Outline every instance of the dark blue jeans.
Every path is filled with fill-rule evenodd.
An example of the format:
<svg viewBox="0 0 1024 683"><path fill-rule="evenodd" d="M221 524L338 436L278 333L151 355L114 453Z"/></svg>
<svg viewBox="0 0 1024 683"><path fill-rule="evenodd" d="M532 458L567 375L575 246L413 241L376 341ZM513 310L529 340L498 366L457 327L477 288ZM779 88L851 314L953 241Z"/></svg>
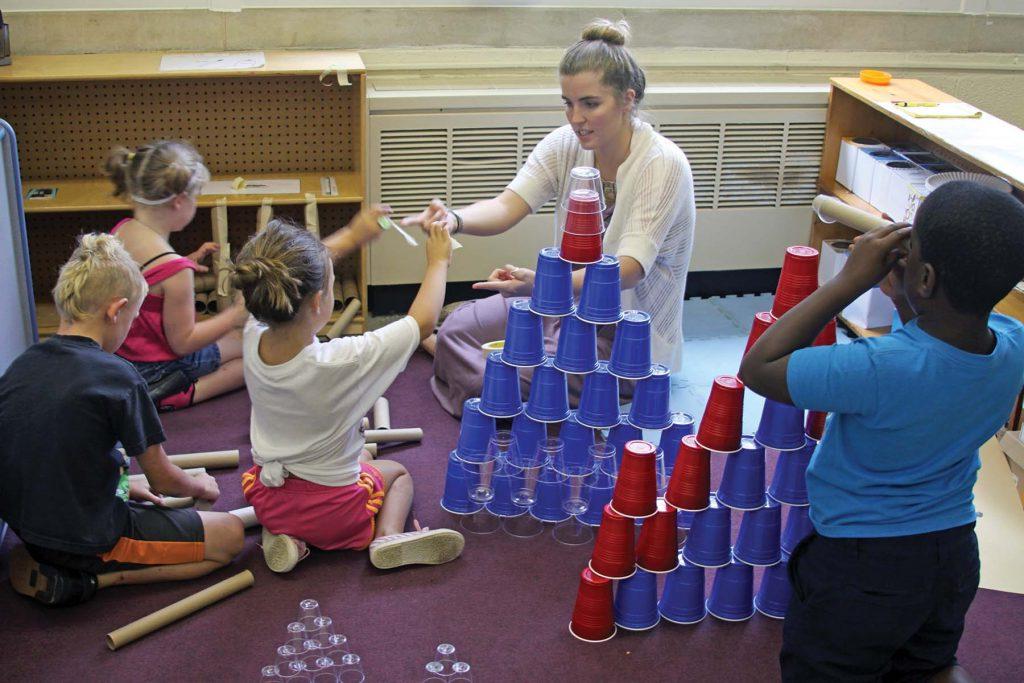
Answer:
<svg viewBox="0 0 1024 683"><path fill-rule="evenodd" d="M796 547L788 565L793 591L784 626L780 663L783 680L790 681L888 681L925 680L956 662L956 650L963 631L965 616L978 588L980 568L977 540L973 524L912 536L860 539L832 538L812 534Z"/></svg>

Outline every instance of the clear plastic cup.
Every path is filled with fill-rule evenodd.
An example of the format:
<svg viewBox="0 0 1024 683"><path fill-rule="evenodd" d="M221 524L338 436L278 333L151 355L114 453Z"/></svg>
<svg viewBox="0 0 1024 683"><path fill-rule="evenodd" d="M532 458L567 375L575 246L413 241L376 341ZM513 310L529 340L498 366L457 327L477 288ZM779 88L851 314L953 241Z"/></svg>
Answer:
<svg viewBox="0 0 1024 683"><path fill-rule="evenodd" d="M365 680L365 676L362 665L361 658L356 654L349 653L342 657L336 669L337 675L336 680L340 683L361 683Z"/></svg>

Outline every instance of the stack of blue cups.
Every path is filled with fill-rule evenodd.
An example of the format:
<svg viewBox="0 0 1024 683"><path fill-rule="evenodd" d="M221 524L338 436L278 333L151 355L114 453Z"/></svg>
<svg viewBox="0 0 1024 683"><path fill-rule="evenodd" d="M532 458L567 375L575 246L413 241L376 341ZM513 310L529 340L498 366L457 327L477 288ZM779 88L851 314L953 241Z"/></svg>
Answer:
<svg viewBox="0 0 1024 683"><path fill-rule="evenodd" d="M806 482L806 470L817 445L813 439L805 436L802 449L780 452L768 493L776 501L789 505L804 506L809 504Z"/></svg>
<svg viewBox="0 0 1024 683"><path fill-rule="evenodd" d="M563 509L563 493L565 486L565 475L559 472L555 462L548 462L540 471L535 488L536 500L530 508L530 514L535 518L544 522L561 522L569 519L571 515Z"/></svg>
<svg viewBox="0 0 1024 683"><path fill-rule="evenodd" d="M758 509L764 505L765 483L765 458L764 447L748 436L743 436L741 440L741 450L727 456L717 495L719 502L731 508L742 511Z"/></svg>
<svg viewBox="0 0 1024 683"><path fill-rule="evenodd" d="M493 515L504 518L521 516L527 512L527 508L515 505L513 501L513 492L522 488L523 482L523 475L520 469L513 467L503 458L499 458L492 475L493 498L485 504L486 509Z"/></svg>
<svg viewBox="0 0 1024 683"><path fill-rule="evenodd" d="M488 354L486 362L479 408L483 414L496 418L511 418L519 414L523 409L519 375L516 367L508 365L502 361L502 351L493 351Z"/></svg>
<svg viewBox="0 0 1024 683"><path fill-rule="evenodd" d="M444 491L440 504L445 511L457 515L468 515L479 511L483 507L468 498L464 469L456 450L450 452L447 465Z"/></svg>
<svg viewBox="0 0 1024 683"><path fill-rule="evenodd" d="M708 568L717 568L729 564L732 558L730 541L731 531L731 509L719 503L716 495L711 495L709 507L704 510L694 513L691 527L683 549L683 557L687 563Z"/></svg>
<svg viewBox="0 0 1024 683"><path fill-rule="evenodd" d="M788 574L788 555L783 555L780 562L765 569L758 592L754 598L754 606L757 611L769 617L780 619L785 618L791 596L792 589Z"/></svg>
<svg viewBox="0 0 1024 683"><path fill-rule="evenodd" d="M564 457L563 461L566 466L584 466L588 464L589 454L589 447L595 445L595 437L593 428L582 425L578 420L575 411L570 411L569 417L561 425L559 436L564 444Z"/></svg>
<svg viewBox="0 0 1024 683"><path fill-rule="evenodd" d="M524 411L514 418L512 424L512 432L516 437L520 453L530 456L536 453L539 442L547 437L547 432L545 424L531 419Z"/></svg>
<svg viewBox="0 0 1024 683"><path fill-rule="evenodd" d="M798 544L815 530L809 518L809 506L789 506L786 522L781 538L781 548L784 553L791 555Z"/></svg>
<svg viewBox="0 0 1024 683"><path fill-rule="evenodd" d="M552 358L548 357L534 371L531 383L529 396L526 406L526 414L533 420L546 423L561 422L569 418L568 388L566 376L554 366Z"/></svg>
<svg viewBox="0 0 1024 683"><path fill-rule="evenodd" d="M803 448L805 439L804 411L791 405L778 402L771 399L766 399L758 428L754 436L755 441L765 447L783 451L789 451Z"/></svg>
<svg viewBox="0 0 1024 683"><path fill-rule="evenodd" d="M705 605L705 571L703 567L687 563L680 554L679 566L667 575L658 607L661 616L668 621L678 624L694 624L703 620L707 613Z"/></svg>
<svg viewBox="0 0 1024 683"><path fill-rule="evenodd" d="M670 379L668 367L655 363L651 368L651 374L637 382L628 418L631 425L641 429L664 430L672 425L672 414L669 406L670 400Z"/></svg>
<svg viewBox="0 0 1024 683"><path fill-rule="evenodd" d="M734 560L730 564L716 570L710 597L706 606L708 612L718 619L735 622L748 620L754 614L753 595L753 566Z"/></svg>
<svg viewBox="0 0 1024 683"><path fill-rule="evenodd" d="M665 455L665 466L667 474L671 476L682 438L695 433L694 418L686 412L671 412L671 425L661 433L659 444Z"/></svg>
<svg viewBox="0 0 1024 683"><path fill-rule="evenodd" d="M466 458L474 457L481 459L486 456L489 442L491 437L496 431L496 426L494 418L484 413L480 409L481 398L471 398L464 401L463 414L460 427L460 432L456 450L459 456Z"/></svg>
<svg viewBox="0 0 1024 683"><path fill-rule="evenodd" d="M584 377L577 416L578 422L592 428L601 429L611 428L620 423L619 392L618 379L608 371L608 361L598 361L596 370Z"/></svg>
<svg viewBox="0 0 1024 683"><path fill-rule="evenodd" d="M638 567L633 575L626 579L617 581L617 585L614 603L615 622L619 627L635 631L647 630L657 625L660 620L657 589L657 575Z"/></svg>
<svg viewBox="0 0 1024 683"><path fill-rule="evenodd" d="M545 357L542 318L530 310L530 302L526 299L517 299L511 302L507 319L505 340L500 359L506 364L515 367L534 367L541 364Z"/></svg>
<svg viewBox="0 0 1024 683"><path fill-rule="evenodd" d="M781 530L781 508L779 504L765 496L765 504L760 509L744 512L736 542L733 548L733 555L736 560L754 566L769 566L777 564L781 558L780 538Z"/></svg>
<svg viewBox="0 0 1024 683"><path fill-rule="evenodd" d="M596 371L598 366L597 349L597 326L581 320L575 316L567 316L562 320L558 343L553 363L555 367L565 373L578 374L587 374Z"/></svg>
<svg viewBox="0 0 1024 683"><path fill-rule="evenodd" d="M609 362L609 371L620 379L639 380L649 376L652 373L650 315L642 311L631 310L625 312L617 327Z"/></svg>
<svg viewBox="0 0 1024 683"><path fill-rule="evenodd" d="M571 264L559 258L559 248L548 247L540 250L536 267L534 285L529 308L538 315L549 317L560 317L571 315L575 310L573 295Z"/></svg>
<svg viewBox="0 0 1024 683"><path fill-rule="evenodd" d="M599 262L586 266L579 304L576 313L577 317L584 321L595 324L615 324L622 318L621 303L620 265L616 257L605 254Z"/></svg>

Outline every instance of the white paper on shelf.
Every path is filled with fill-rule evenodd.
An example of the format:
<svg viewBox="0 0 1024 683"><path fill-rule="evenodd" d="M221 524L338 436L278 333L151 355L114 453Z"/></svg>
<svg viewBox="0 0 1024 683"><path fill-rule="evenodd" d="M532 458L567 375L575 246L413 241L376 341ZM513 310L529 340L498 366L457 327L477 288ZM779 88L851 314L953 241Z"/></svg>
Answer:
<svg viewBox="0 0 1024 683"><path fill-rule="evenodd" d="M259 195L282 194L300 194L300 179L270 179L258 178L260 179L246 180L245 186L240 189L234 189L234 181L230 180L214 181L207 182L202 191L202 195Z"/></svg>
<svg viewBox="0 0 1024 683"><path fill-rule="evenodd" d="M261 51L244 52L206 53L171 54L165 55L161 58L160 71L207 71L254 69L265 67L265 54Z"/></svg>

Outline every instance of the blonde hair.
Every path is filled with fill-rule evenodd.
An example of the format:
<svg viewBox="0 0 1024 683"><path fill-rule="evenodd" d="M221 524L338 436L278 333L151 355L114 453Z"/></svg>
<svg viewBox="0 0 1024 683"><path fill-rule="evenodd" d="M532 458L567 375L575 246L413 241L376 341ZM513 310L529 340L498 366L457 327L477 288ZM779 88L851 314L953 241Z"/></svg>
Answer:
<svg viewBox="0 0 1024 683"><path fill-rule="evenodd" d="M569 76L592 71L601 74L601 83L614 90L620 102L624 99L627 90L632 89L635 93L634 114L645 95L646 80L645 75L632 53L626 46L630 36L629 25L624 19L616 22L605 19L596 19L584 27L580 40L565 51L559 66L559 76Z"/></svg>
<svg viewBox="0 0 1024 683"><path fill-rule="evenodd" d="M52 294L58 312L62 320L73 321L86 320L97 313L112 300L123 297L132 302L139 300L148 291L148 287L136 263L116 238L108 234L85 234L80 237L78 245L67 262L62 266Z"/></svg>
<svg viewBox="0 0 1024 683"><path fill-rule="evenodd" d="M232 284L243 293L247 309L260 321L270 325L289 322L295 317L301 304L309 295L323 290L328 284L330 263L326 248L312 233L285 220L271 219L266 228L251 238L242 249L235 262Z"/></svg>
<svg viewBox="0 0 1024 683"><path fill-rule="evenodd" d="M189 143L178 141L157 141L142 146L133 151L123 147L115 149L106 162L105 170L114 185L114 195L146 205L160 205L183 193L196 195L211 176L199 153Z"/></svg>

